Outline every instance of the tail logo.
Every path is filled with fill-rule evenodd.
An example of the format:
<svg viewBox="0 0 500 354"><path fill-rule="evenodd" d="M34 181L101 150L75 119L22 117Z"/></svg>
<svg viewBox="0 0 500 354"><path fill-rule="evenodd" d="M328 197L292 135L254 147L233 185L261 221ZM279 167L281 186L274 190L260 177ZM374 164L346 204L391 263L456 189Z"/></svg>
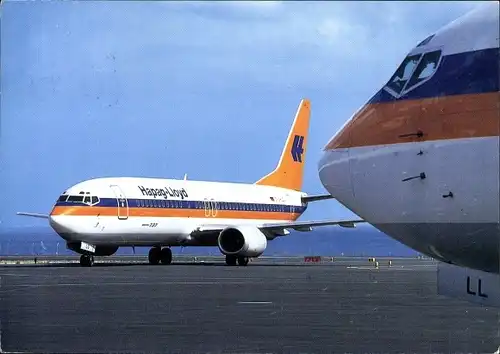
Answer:
<svg viewBox="0 0 500 354"><path fill-rule="evenodd" d="M293 143L291 148L291 152L293 160L296 162L302 163L302 156L304 152L303 146L304 136L295 135Z"/></svg>

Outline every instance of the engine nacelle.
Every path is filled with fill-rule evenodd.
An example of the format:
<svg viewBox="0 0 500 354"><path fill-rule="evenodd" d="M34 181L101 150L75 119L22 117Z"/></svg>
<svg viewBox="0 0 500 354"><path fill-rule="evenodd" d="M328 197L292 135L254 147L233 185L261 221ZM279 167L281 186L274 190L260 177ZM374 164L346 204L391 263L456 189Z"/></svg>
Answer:
<svg viewBox="0 0 500 354"><path fill-rule="evenodd" d="M267 238L259 229L253 226L239 226L237 227L228 227L221 231L218 238L218 246L221 252L225 255L232 255L248 257L258 257L263 253L267 246Z"/></svg>

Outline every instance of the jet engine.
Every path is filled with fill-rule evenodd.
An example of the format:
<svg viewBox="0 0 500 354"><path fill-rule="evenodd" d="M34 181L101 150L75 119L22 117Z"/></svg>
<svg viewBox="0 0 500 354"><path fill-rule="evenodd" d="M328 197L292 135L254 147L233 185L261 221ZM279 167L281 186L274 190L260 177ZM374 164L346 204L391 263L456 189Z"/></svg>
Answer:
<svg viewBox="0 0 500 354"><path fill-rule="evenodd" d="M218 238L218 246L221 252L225 255L230 255L248 257L258 257L263 253L267 246L267 238L259 229L253 226L239 226L237 227L228 227L221 231Z"/></svg>

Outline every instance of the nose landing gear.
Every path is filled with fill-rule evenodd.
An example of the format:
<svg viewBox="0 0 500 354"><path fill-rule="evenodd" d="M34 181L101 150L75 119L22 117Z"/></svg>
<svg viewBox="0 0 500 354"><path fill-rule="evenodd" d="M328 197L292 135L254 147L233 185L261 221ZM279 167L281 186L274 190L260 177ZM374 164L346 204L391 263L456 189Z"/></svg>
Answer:
<svg viewBox="0 0 500 354"><path fill-rule="evenodd" d="M91 267L94 263L94 256L92 255L85 254L80 256L80 265L86 267Z"/></svg>

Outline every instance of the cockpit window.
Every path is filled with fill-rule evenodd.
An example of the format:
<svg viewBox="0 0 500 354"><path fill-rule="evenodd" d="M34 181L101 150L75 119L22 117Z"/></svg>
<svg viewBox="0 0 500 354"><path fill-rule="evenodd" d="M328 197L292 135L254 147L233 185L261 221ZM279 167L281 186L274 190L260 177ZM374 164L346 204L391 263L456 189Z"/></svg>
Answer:
<svg viewBox="0 0 500 354"><path fill-rule="evenodd" d="M99 203L99 197L90 195L89 191L87 193L76 195L62 195L58 198L58 202L80 203L83 203L88 205L91 206L95 205Z"/></svg>
<svg viewBox="0 0 500 354"><path fill-rule="evenodd" d="M69 196L67 200L69 202L83 202L83 200L84 196L82 195L71 195L73 196Z"/></svg>
<svg viewBox="0 0 500 354"><path fill-rule="evenodd" d="M398 97L416 87L416 86L430 78L436 71L441 57L441 50L435 50L429 52L412 55L407 57L399 67L396 72L386 85L385 88L394 93Z"/></svg>
<svg viewBox="0 0 500 354"><path fill-rule="evenodd" d="M418 84L426 79L432 75L436 71L439 60L441 56L441 52L439 49L438 51L434 51L426 53L422 58L410 80L408 83L406 90Z"/></svg>
<svg viewBox="0 0 500 354"><path fill-rule="evenodd" d="M416 67L421 56L421 54L417 54L419 55L415 55L407 57L399 67L396 72L390 80L386 86L396 93L399 94L403 89L406 84L410 78L415 68Z"/></svg>

